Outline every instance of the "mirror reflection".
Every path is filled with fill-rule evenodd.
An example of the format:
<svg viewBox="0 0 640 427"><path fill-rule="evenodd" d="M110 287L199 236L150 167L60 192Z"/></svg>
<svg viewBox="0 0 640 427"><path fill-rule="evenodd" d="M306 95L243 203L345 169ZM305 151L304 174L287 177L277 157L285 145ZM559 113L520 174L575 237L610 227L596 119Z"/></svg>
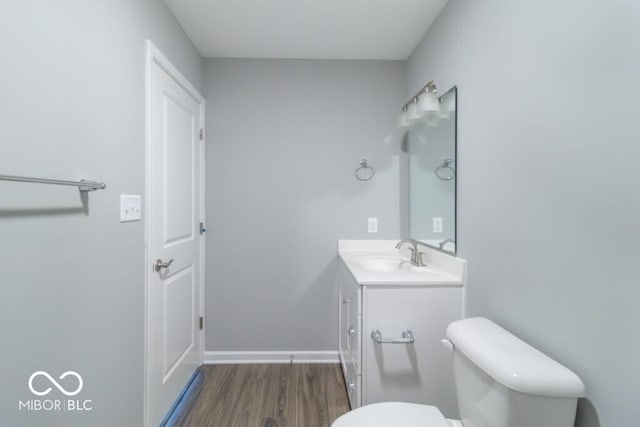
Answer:
<svg viewBox="0 0 640 427"><path fill-rule="evenodd" d="M450 252L456 253L456 105L457 89L454 87L439 98L440 104L440 113L436 116L432 115L412 124L408 132L409 176L409 236L428 245Z"/></svg>

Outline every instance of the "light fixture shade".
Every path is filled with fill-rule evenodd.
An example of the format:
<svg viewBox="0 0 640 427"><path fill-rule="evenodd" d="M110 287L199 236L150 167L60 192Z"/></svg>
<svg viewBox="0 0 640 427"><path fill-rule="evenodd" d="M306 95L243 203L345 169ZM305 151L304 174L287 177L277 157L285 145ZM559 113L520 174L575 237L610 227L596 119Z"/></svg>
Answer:
<svg viewBox="0 0 640 427"><path fill-rule="evenodd" d="M412 125L411 124L408 119L408 115L407 111L402 111L399 115L397 119L397 123L396 123L398 128L408 128Z"/></svg>
<svg viewBox="0 0 640 427"><path fill-rule="evenodd" d="M440 103L436 92L428 91L420 97L420 99L417 105L417 114L424 116L430 113L436 113L440 114Z"/></svg>
<svg viewBox="0 0 640 427"><path fill-rule="evenodd" d="M409 123L412 124L422 121L423 117L424 116L418 113L417 103L413 102L411 103L410 103L407 109L407 114Z"/></svg>

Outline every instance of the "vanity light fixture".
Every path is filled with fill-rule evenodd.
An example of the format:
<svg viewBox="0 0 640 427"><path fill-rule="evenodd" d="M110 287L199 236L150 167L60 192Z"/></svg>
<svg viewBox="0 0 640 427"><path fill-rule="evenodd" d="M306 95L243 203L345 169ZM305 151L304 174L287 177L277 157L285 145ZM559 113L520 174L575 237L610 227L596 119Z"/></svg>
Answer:
<svg viewBox="0 0 640 427"><path fill-rule="evenodd" d="M428 125L435 126L440 118L441 113L440 100L437 95L437 89L433 81L430 81L422 88L403 106L402 111L397 122L399 128L407 128L417 123L426 122Z"/></svg>
<svg viewBox="0 0 640 427"><path fill-rule="evenodd" d="M421 96L419 101L417 105L417 110L420 115L440 114L440 101L437 95L437 89L435 85L431 82L431 84L426 86L426 92Z"/></svg>
<svg viewBox="0 0 640 427"><path fill-rule="evenodd" d="M397 127L400 128L407 128L411 127L411 124L408 119L408 109L407 105L405 105L402 110L398 117L397 122Z"/></svg>
<svg viewBox="0 0 640 427"><path fill-rule="evenodd" d="M418 104L417 105L417 110L418 114L424 117L426 122L430 126L436 126L439 120L441 112L440 101L437 95L437 90L435 84L427 85L427 91L422 95Z"/></svg>
<svg viewBox="0 0 640 427"><path fill-rule="evenodd" d="M417 97L407 106L407 110L408 120L410 124L412 124L420 122L425 117L419 112L418 108L418 104L419 100Z"/></svg>

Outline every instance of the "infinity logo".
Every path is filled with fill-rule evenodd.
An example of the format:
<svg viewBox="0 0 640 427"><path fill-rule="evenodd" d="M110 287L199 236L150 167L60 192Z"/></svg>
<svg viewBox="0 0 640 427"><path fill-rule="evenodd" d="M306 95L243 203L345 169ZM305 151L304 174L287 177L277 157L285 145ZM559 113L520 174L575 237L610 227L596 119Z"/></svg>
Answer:
<svg viewBox="0 0 640 427"><path fill-rule="evenodd" d="M28 384L30 390L34 395L41 396L47 395L51 392L52 388L50 387L43 391L38 391L34 389L33 385L33 381L36 377L41 376L45 377L62 393L67 396L74 396L80 393L83 387L83 381L81 376L76 372L72 371L68 371L62 374L59 378L60 381L68 376L74 376L78 381L78 386L76 390L70 392L65 389L53 378L45 371L37 371L32 374L29 379Z"/></svg>

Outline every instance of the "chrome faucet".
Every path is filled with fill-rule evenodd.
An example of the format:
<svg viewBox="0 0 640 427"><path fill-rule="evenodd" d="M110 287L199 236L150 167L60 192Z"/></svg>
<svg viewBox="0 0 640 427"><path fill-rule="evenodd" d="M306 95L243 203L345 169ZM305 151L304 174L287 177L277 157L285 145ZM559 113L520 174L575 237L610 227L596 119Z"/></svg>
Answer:
<svg viewBox="0 0 640 427"><path fill-rule="evenodd" d="M407 243L413 245L408 249L411 250L411 259L410 261L412 265L420 267L426 266L425 265L422 257L423 253L418 251L418 242L413 239L402 239L396 244L395 248L400 249L403 244Z"/></svg>

